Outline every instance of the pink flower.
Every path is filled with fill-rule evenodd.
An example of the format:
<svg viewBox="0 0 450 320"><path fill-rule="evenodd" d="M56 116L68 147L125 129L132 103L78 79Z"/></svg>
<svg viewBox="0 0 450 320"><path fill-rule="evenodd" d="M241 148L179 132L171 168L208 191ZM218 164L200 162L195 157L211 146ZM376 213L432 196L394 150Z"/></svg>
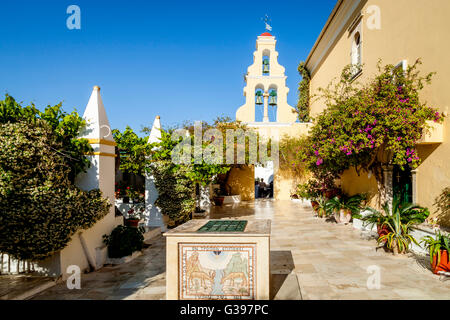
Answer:
<svg viewBox="0 0 450 320"><path fill-rule="evenodd" d="M323 163L323 159L322 158L318 158L317 162L316 160L316 165L319 166Z"/></svg>

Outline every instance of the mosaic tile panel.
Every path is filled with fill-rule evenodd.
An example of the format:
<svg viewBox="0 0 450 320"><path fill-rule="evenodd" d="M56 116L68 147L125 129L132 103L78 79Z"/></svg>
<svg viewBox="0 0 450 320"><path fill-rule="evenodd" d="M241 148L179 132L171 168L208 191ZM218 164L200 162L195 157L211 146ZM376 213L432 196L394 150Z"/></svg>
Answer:
<svg viewBox="0 0 450 320"><path fill-rule="evenodd" d="M256 295L256 244L252 243L247 244L191 243L179 243L179 293L180 299L255 299Z"/></svg>

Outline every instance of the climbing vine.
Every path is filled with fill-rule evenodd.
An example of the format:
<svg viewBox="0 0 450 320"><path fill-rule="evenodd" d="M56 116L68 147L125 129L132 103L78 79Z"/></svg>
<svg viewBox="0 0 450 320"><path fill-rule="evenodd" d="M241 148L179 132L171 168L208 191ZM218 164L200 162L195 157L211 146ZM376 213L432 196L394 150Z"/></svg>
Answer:
<svg viewBox="0 0 450 320"><path fill-rule="evenodd" d="M0 124L21 122L34 123L39 120L44 120L51 128L55 138L61 145L58 151L64 161L70 169L69 174L69 179L73 182L78 174L85 171L89 167L90 162L84 155L93 151L87 139L79 139L78 135L86 124L76 111L69 113L62 110L62 103L52 106L48 106L42 111L36 108L34 104L23 106L12 97L6 94L5 99L0 101Z"/></svg>
<svg viewBox="0 0 450 320"><path fill-rule="evenodd" d="M41 260L46 258L65 247L77 230L90 228L94 223L107 214L110 206L107 199L103 198L101 192L97 189L86 192L75 186L69 179L70 167L60 152L64 147L45 120L37 120L36 123L21 122L0 124L0 197L0 252L8 254L17 259L24 260Z"/></svg>
<svg viewBox="0 0 450 320"><path fill-rule="evenodd" d="M310 119L309 113L310 111L310 74L306 67L305 62L300 62L298 66L298 71L302 78L303 79L299 82L298 91L298 99L297 106L298 118L300 122L308 122Z"/></svg>
<svg viewBox="0 0 450 320"><path fill-rule="evenodd" d="M147 141L149 137L139 137L128 125L125 130L126 131L121 132L117 129L112 130L112 133L120 153L120 170L124 172L137 174L144 175L146 166L146 158L150 153L150 146Z"/></svg>
<svg viewBox="0 0 450 320"><path fill-rule="evenodd" d="M92 152L92 148L86 139L77 139L85 124L84 120L75 112L69 114L62 111L62 105L48 106L42 113L33 105L23 107L8 95L0 103L0 251L20 260L43 260L65 247L77 230L88 228L108 213L110 205L97 188L87 192L75 186L74 181L77 174L86 170L89 165L84 153Z"/></svg>

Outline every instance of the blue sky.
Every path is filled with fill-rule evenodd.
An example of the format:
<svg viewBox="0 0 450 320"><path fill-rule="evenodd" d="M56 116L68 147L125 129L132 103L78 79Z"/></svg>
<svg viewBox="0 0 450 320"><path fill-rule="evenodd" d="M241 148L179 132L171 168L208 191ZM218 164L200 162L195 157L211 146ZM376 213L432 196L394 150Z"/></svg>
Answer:
<svg viewBox="0 0 450 320"><path fill-rule="evenodd" d="M220 114L235 118L235 110L244 103L243 88L243 75L252 61L256 37L264 31L264 23L260 20L266 13L270 16L279 54L279 62L286 67L287 84L290 89L288 103L296 105L298 76L297 64L306 58L337 0L245 1L93 1L71 0L38 1L2 0L0 4L2 15L0 22L0 64L2 72L0 79L1 96L7 93L27 104L33 101L39 108L62 101L65 111L76 109L82 114L95 84L100 86L103 99L112 128L124 129L127 124L139 131L145 125L151 125L155 116L160 114L163 125L172 125L187 120L203 120L210 121ZM81 10L81 30L69 30L66 26L67 6L77 4Z"/></svg>

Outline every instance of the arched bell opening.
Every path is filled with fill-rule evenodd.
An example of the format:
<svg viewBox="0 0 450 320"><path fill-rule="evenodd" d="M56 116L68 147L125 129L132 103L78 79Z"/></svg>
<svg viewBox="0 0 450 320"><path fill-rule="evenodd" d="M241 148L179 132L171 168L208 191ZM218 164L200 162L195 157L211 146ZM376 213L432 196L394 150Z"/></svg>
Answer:
<svg viewBox="0 0 450 320"><path fill-rule="evenodd" d="M269 121L272 122L276 122L277 120L277 108L278 100L277 91L277 87L273 85L269 89L269 94L268 103L269 113L268 111L269 117Z"/></svg>
<svg viewBox="0 0 450 320"><path fill-rule="evenodd" d="M262 85L258 85L255 89L255 121L260 123L263 119L264 111L264 99L263 95L264 93L264 89Z"/></svg>
<svg viewBox="0 0 450 320"><path fill-rule="evenodd" d="M268 50L264 50L262 56L262 75L265 76L269 76L270 74L270 51Z"/></svg>

